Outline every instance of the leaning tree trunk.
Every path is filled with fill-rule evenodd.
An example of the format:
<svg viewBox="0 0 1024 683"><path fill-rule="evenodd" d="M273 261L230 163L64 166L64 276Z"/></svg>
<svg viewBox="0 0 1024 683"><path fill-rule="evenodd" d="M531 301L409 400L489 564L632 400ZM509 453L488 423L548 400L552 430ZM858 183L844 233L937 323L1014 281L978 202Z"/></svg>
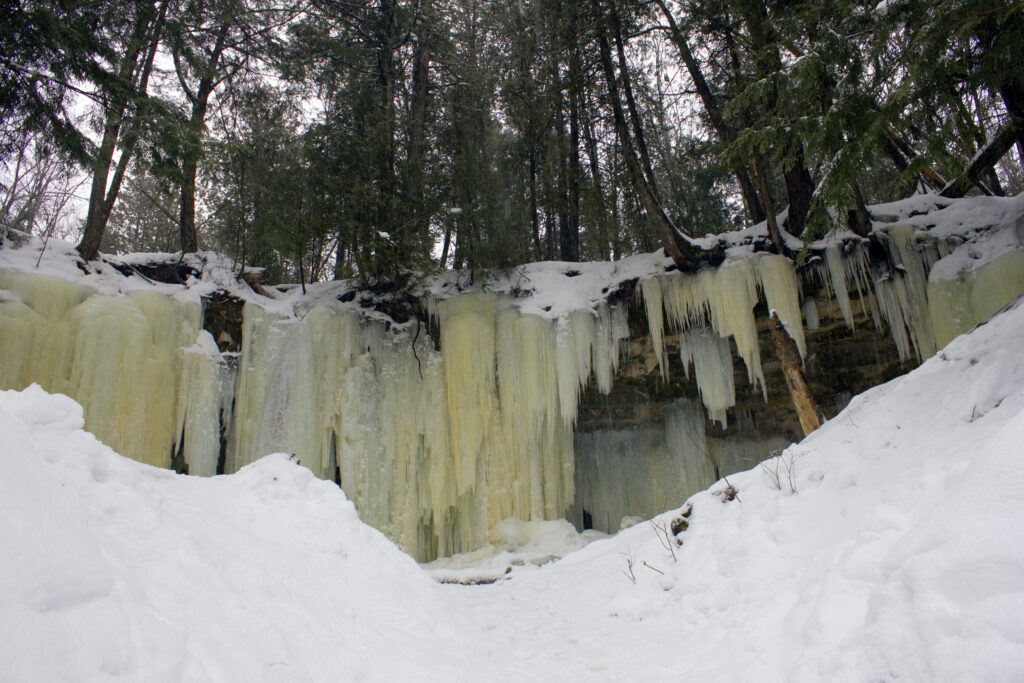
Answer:
<svg viewBox="0 0 1024 683"><path fill-rule="evenodd" d="M708 119L723 144L732 144L736 136L735 131L728 125L695 57L690 49L686 38L664 0L656 0L669 26L671 37L677 48L704 106ZM750 221L755 224L766 219L766 213L758 195L757 190L744 164L737 162L731 162L731 169L736 177Z"/></svg>
<svg viewBox="0 0 1024 683"><path fill-rule="evenodd" d="M821 426L822 422L820 411L807 383L798 349L794 341L780 320L776 312L772 311L769 322L771 332L777 355L782 365L785 378L805 436Z"/></svg>
<svg viewBox="0 0 1024 683"><path fill-rule="evenodd" d="M945 197L955 198L962 197L975 185L982 187L981 180L985 173L991 169L1018 141L1018 128L1012 121L1005 125L997 131L975 158L965 172L956 179L948 183L942 190L940 194Z"/></svg>
<svg viewBox="0 0 1024 683"><path fill-rule="evenodd" d="M125 114L128 108L130 97L125 90L135 88L136 68L150 32L153 15L146 12L146 8L140 7L133 31L118 71L119 91L114 94L108 104L101 142L95 156L92 167L92 180L89 203L81 241L77 247L80 254L87 262L96 259L110 213L106 211L108 179ZM129 150L123 152L130 155Z"/></svg>
<svg viewBox="0 0 1024 683"><path fill-rule="evenodd" d="M755 156L753 164L758 185L763 199L767 214L766 220L769 236L773 244L781 255L788 256L789 252L782 238L780 230L778 225L773 203L767 183L763 163L760 156Z"/></svg>
<svg viewBox="0 0 1024 683"><path fill-rule="evenodd" d="M603 24L598 24L598 38L601 65L604 73L613 112L614 129L619 140L628 176L649 220L661 238L665 250L681 271L694 271L707 264L716 265L724 259L724 252L705 252L680 233L662 207L654 186L655 180L645 176L632 141L619 93L610 46ZM602 11L599 0L592 0L598 13ZM628 79L628 71L622 76Z"/></svg>

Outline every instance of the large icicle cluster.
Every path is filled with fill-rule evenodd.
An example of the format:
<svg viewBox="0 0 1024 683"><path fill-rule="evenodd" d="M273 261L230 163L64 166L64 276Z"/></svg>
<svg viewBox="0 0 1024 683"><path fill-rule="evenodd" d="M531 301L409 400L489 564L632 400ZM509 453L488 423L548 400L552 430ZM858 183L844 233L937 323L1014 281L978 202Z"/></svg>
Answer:
<svg viewBox="0 0 1024 683"><path fill-rule="evenodd" d="M854 329L854 296L863 315L870 315L876 327L887 325L901 359L926 359L957 335L990 316L1024 289L1024 249L1011 250L976 268L964 268L939 278L928 278L935 263L949 254L958 241L933 238L906 225L892 225L875 231L888 253L888 264L871 268L867 240L855 239L826 245L821 256L805 272L805 276L817 277L835 300L848 328ZM710 418L725 425L727 409L735 404L732 361L727 339L732 339L739 357L744 361L749 381L766 392L753 310L762 294L768 308L777 312L796 342L802 356L806 354L803 320L816 329L819 318L814 302L808 298L801 303L801 290L791 261L775 255L754 254L696 274L671 273L642 280L640 285L655 353L664 375L669 371L664 354L666 329L680 333L681 360L688 378L692 364L701 398Z"/></svg>
<svg viewBox="0 0 1024 683"><path fill-rule="evenodd" d="M294 453L319 476L337 476L365 519L422 559L469 550L486 543L490 532L503 518L552 519L563 517L573 498L573 428L580 391L592 374L608 389L619 358L618 341L628 335L623 311L602 304L597 312L577 311L561 322L519 313L506 298L486 292L431 302L440 330L440 352L426 334L409 329L396 334L348 309L318 306L302 317L276 317L251 304L246 306L229 468L235 469L275 449Z"/></svg>
<svg viewBox="0 0 1024 683"><path fill-rule="evenodd" d="M574 497L573 431L580 391L592 376L604 391L610 390L619 358L619 341L629 336L624 309L601 303L595 311L576 311L559 321L519 313L509 298L483 292L431 302L440 330L440 352L425 331L394 331L346 306L319 305L287 316L246 303L237 372L231 372L202 323L202 307L154 291L104 297L90 288L43 276L0 271L0 289L8 292L0 305L0 387L23 387L34 380L50 391L66 393L85 404L87 427L122 454L158 466L185 465L193 474L216 474L223 436L226 440L224 471L232 472L272 451L290 452L321 477L338 478L366 521L381 529L421 560L486 545L489 533L503 518L550 519L564 517Z"/></svg>
<svg viewBox="0 0 1024 683"><path fill-rule="evenodd" d="M716 269L706 269L694 274L673 273L641 280L640 288L645 304L650 332L656 355L663 374L668 375L668 364L664 356L664 328L680 333L683 366L694 365L701 396L711 418L725 424L725 410L735 404L731 356L727 351L727 339L732 338L739 356L745 363L749 382L761 386L766 395L754 310L761 292L771 310L776 310L796 342L801 354L806 355L798 282L791 263L784 257L767 254L755 254L748 258L731 261ZM705 325L720 339L707 339Z"/></svg>
<svg viewBox="0 0 1024 683"><path fill-rule="evenodd" d="M582 389L591 381L604 394L612 390L622 341L629 337L625 306L590 301L585 310L562 309L545 317L507 295L480 291L425 302L438 332L433 340L421 322L392 327L328 295L294 300L288 305L245 304L239 354L221 354L203 324L203 309L195 297L178 299L174 288L143 289L113 296L81 284L35 273L0 271L0 388L21 388L36 381L49 391L69 394L84 405L87 428L121 453L147 463L203 475L233 471L273 451L291 452L320 477L337 478L364 518L422 560L485 546L493 529L507 517L538 520L571 516L581 525L585 511L598 529L616 530L623 516L665 508L765 451L765 443L705 435L705 414L724 428L736 402L732 348L744 364L749 383L767 393L754 312L759 300L776 311L805 355L804 329L819 325L814 299L805 297L790 260L740 246L721 267L690 274L637 274L655 354L663 375L668 377L667 334L679 334L680 361L688 378L694 376L702 405L684 399L666 407L660 423L634 429L573 435ZM824 285L848 326L854 327L855 310L890 329L901 357L927 357L952 337L987 317L1024 288L1024 249L988 249L995 257L947 266L939 278L928 275L953 244L920 235L912 227L893 225L878 234L888 253L888 265L869 262L867 241L853 238L827 245L802 275Z"/></svg>
<svg viewBox="0 0 1024 683"><path fill-rule="evenodd" d="M222 402L221 365L215 354L198 353L193 347L201 335L201 307L196 303L186 303L153 291L137 291L118 297L100 296L88 287L44 275L0 271L0 288L10 293L0 306L0 386L21 388L35 381L48 391L70 395L84 406L87 428L115 450L143 462L166 468L181 444L182 431L188 429L189 453L197 456L197 471L212 474L211 459L215 468L219 436L208 421L217 419Z"/></svg>

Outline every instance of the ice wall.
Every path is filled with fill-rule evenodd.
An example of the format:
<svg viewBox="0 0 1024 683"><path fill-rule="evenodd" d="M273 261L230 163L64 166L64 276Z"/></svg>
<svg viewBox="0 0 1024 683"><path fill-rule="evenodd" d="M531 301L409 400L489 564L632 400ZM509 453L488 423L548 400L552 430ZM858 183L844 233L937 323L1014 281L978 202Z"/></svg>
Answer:
<svg viewBox="0 0 1024 683"><path fill-rule="evenodd" d="M228 469L236 469L273 450L291 452L321 477L338 478L366 521L381 529L421 560L464 551L486 544L489 531L504 518L553 519L564 517L573 499L573 429L580 390L591 378L610 389L619 356L619 341L627 336L624 313L603 303L596 311L577 311L558 321L520 313L510 300L492 293L480 292L429 303L440 330L440 351L416 323L396 332L345 307L318 306L306 313L286 317L269 313L255 305L246 305Z"/></svg>
<svg viewBox="0 0 1024 683"><path fill-rule="evenodd" d="M468 550L487 544L490 531L507 517L531 520L592 516L596 528L615 530L623 516L663 509L729 471L765 455L765 443L730 436L737 391L732 348L744 366L747 381L766 392L754 309L761 305L776 310L805 354L804 323L817 326L817 309L800 282L823 286L852 328L855 306L891 331L901 357L924 356L999 308L1024 288L1024 253L1021 249L928 277L948 246L896 225L879 236L888 255L883 265L868 259L868 243L856 238L828 245L798 278L790 260L766 253L733 253L723 266L693 274L670 273L641 277L637 284L661 376L668 377L667 343L677 334L684 373L696 380L700 402L672 403L658 422L633 429L573 434L582 388L591 383L605 394L613 389L623 341L630 337L625 304L598 303L551 318L522 312L516 299L484 291L425 301L436 340L422 321L391 326L331 297L297 300L285 307L245 303L239 354L221 354L203 324L202 306L169 286L107 296L80 284L39 274L0 271L0 388L22 388L33 381L84 404L88 429L123 454L159 466L184 466L193 474L214 475L220 458L229 473L273 451L291 452L320 477L338 479L364 518L421 560Z"/></svg>
<svg viewBox="0 0 1024 683"><path fill-rule="evenodd" d="M0 289L8 292L0 304L0 387L20 389L35 381L49 391L67 394L84 405L87 429L123 455L157 466L168 467L180 444L183 426L198 430L207 415L217 415L222 400L218 390L198 386L218 371L219 360L209 355L186 352L200 337L201 309L197 303L186 303L154 291L136 291L123 296L101 296L88 287L44 275L0 271ZM187 458L216 463L217 439L194 435Z"/></svg>
<svg viewBox="0 0 1024 683"><path fill-rule="evenodd" d="M682 399L666 408L662 423L627 430L601 431L577 434L575 440L577 497L571 512L571 520L581 529L584 524L584 512L594 529L615 533L624 519L639 514L649 516L682 503L695 492L715 482L715 470L707 450L704 415L699 404Z"/></svg>
<svg viewBox="0 0 1024 683"><path fill-rule="evenodd" d="M1024 290L1024 250L1016 250L999 255L979 268L968 267L928 280L928 308L934 329L935 345L940 348L957 336L968 331L997 312Z"/></svg>
<svg viewBox="0 0 1024 683"><path fill-rule="evenodd" d="M787 446L790 442L771 437L759 439L749 436L713 436L706 433L704 411L699 403L683 398L666 406L661 421L632 429L602 430L576 434L574 443L576 459L576 495L569 519L581 529L587 521L594 529L613 533L635 516L652 517L656 512L681 505L691 495L712 485L721 475L748 469L767 457L774 450Z"/></svg>

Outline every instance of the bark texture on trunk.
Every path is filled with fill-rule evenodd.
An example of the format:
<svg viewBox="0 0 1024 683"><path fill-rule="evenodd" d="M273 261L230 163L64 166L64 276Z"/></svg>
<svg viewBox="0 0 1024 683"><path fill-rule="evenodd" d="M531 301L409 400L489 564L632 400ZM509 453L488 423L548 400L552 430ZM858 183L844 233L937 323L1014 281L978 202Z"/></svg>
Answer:
<svg viewBox="0 0 1024 683"><path fill-rule="evenodd" d="M802 361L796 344L779 319L777 314L773 311L769 322L775 349L782 366L785 378L804 433L808 435L822 425L821 413L807 383Z"/></svg>
<svg viewBox="0 0 1024 683"><path fill-rule="evenodd" d="M797 237L801 236L805 228L811 205L814 189L814 184L805 162L802 142L795 140L791 143L796 147L795 157L790 166L784 170L784 177L789 204L786 228L789 233Z"/></svg>

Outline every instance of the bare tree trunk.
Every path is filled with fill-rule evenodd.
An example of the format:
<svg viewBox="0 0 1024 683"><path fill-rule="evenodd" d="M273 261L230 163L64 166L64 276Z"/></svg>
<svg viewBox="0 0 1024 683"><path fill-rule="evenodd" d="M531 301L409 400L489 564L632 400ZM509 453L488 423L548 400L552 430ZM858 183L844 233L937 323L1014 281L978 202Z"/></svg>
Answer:
<svg viewBox="0 0 1024 683"><path fill-rule="evenodd" d="M813 181L805 163L802 142L794 136L790 141L791 146L796 147L795 159L784 171L784 178L789 202L788 215L786 223L787 232L799 238L803 233L811 205L814 189Z"/></svg>
<svg viewBox="0 0 1024 683"><path fill-rule="evenodd" d="M788 166L782 169L788 197L788 231L795 236L800 236L804 228L814 190L814 185L805 163L802 141L792 132L785 134L785 144L783 148L792 159ZM741 10L747 24L752 49L755 55L755 70L759 78L769 78L771 74L782 70L782 63L777 44L773 39L766 4L761 0L747 0ZM777 88L772 85L766 95L766 109L770 111L776 107L779 95ZM766 171L761 158L761 167L757 172L763 175ZM771 221L772 209L767 210Z"/></svg>
<svg viewBox="0 0 1024 683"><path fill-rule="evenodd" d="M531 224L535 258L540 259L543 253L543 246L541 242L539 226L540 222L537 194L537 179L536 148L531 138L530 144L531 146L529 154L529 196L531 215Z"/></svg>
<svg viewBox="0 0 1024 683"><path fill-rule="evenodd" d="M451 226L446 226L444 234L442 251L440 259L440 264L442 268L446 268L448 259L451 242Z"/></svg>
<svg viewBox="0 0 1024 683"><path fill-rule="evenodd" d="M867 207L862 193L857 183L852 183L852 188L855 199L855 209L851 210L848 217L849 226L852 232L861 237L868 237L872 229L872 219Z"/></svg>
<svg viewBox="0 0 1024 683"><path fill-rule="evenodd" d="M769 323L776 352L780 361L792 399L805 435L809 434L822 425L821 413L808 386L797 346L774 311L772 311Z"/></svg>
<svg viewBox="0 0 1024 683"><path fill-rule="evenodd" d="M786 256L790 255L781 236L778 225L772 199L768 188L761 158L758 155L754 160L755 177L756 177L761 195L765 203L765 207L767 211L767 226L770 239L775 246L779 254Z"/></svg>
<svg viewBox="0 0 1024 683"><path fill-rule="evenodd" d="M706 80L700 67L690 49L686 38L664 0L655 0L669 25L671 37L677 48L704 106L705 111L720 140L727 145L735 141L735 132L725 121L719 106ZM742 163L731 163L731 169L736 177L750 221L754 224L766 219L764 207L759 199L755 185L749 175L747 168Z"/></svg>
<svg viewBox="0 0 1024 683"><path fill-rule="evenodd" d="M181 201L179 223L181 246L183 254L196 252L198 248L195 221L195 191L197 171L197 160L190 155L182 162L182 174Z"/></svg>
<svg viewBox="0 0 1024 683"><path fill-rule="evenodd" d="M884 147L898 169L904 172L909 166L910 162L918 157L914 149L897 135L887 135L884 139ZM926 183L936 189L941 189L947 185L947 181L926 163L922 168L921 173Z"/></svg>
<svg viewBox="0 0 1024 683"><path fill-rule="evenodd" d="M596 141L589 115L583 115L584 137L593 185L594 198L595 202L599 236L599 257L603 260L608 260L610 256L609 245L608 225L601 179L600 165ZM585 102L584 111L590 111L590 105Z"/></svg>
<svg viewBox="0 0 1024 683"><path fill-rule="evenodd" d="M432 52L426 36L420 34L414 60L413 73L413 88L410 117L409 150L409 195L407 199L412 205L410 213L417 244L426 245L429 241L428 229L429 219L424 203L425 153L425 127L429 88L429 69ZM429 0L424 0L421 7L421 13L428 14L430 6ZM425 27L421 30L426 33Z"/></svg>
<svg viewBox="0 0 1024 683"><path fill-rule="evenodd" d="M655 184L655 176L644 134L638 107L633 93L632 82L628 62L626 58L620 19L615 4L615 0L609 0L610 5L613 33L619 65L619 72L625 97L636 148L639 153L642 169L652 192L660 203L661 199Z"/></svg>
<svg viewBox="0 0 1024 683"><path fill-rule="evenodd" d="M185 91L192 105L189 127L190 138L182 162L182 179L180 217L179 222L182 253L195 253L198 249L195 219L195 193L198 162L202 155L202 136L209 99L218 81L214 80L231 26L226 20L219 28L215 44L210 54L206 68L195 93ZM184 75L179 69L179 78L184 84Z"/></svg>
<svg viewBox="0 0 1024 683"><path fill-rule="evenodd" d="M557 59L553 65L552 74L555 108L556 149L558 169L558 200L557 204L558 226L558 250L559 258L564 261L572 261L569 209L569 190L568 147L565 130L564 104L561 79L559 74L560 66Z"/></svg>
<svg viewBox="0 0 1024 683"><path fill-rule="evenodd" d="M984 189L981 180L984 174L994 166L1014 145L1017 141L1019 133L1012 119L1011 122L999 129L993 136L963 174L953 181L949 182L942 190L940 194L945 197L955 198L964 196L974 184Z"/></svg>
<svg viewBox="0 0 1024 683"><path fill-rule="evenodd" d="M128 128L122 143L122 151L104 203L102 219L104 231L108 222L121 187L128 165L133 156L139 133L139 124L136 122ZM161 4L154 28L149 39L150 44L148 53L139 78L138 92L143 95L147 92L149 79L152 72L156 53L158 49L168 7L169 1L164 0Z"/></svg>
<svg viewBox="0 0 1024 683"><path fill-rule="evenodd" d="M621 145L628 175L650 221L661 238L665 250L681 270L694 271L710 261L714 266L724 258L724 254L706 254L687 240L677 229L664 211L652 186L653 178L646 178L636 154L622 107L609 43L602 24L598 26L598 38L601 60L612 106L615 129ZM599 0L593 0L596 10L601 11Z"/></svg>
<svg viewBox="0 0 1024 683"><path fill-rule="evenodd" d="M570 261L578 261L580 257L580 221L581 199L580 178L582 174L580 155L580 93L582 89L582 68L575 33L572 33L572 42L569 63L569 151L569 216L567 253Z"/></svg>
<svg viewBox="0 0 1024 683"><path fill-rule="evenodd" d="M392 245L404 243L404 227L398 228L395 219L395 132L396 122L395 91L395 50L398 40L394 0L380 0L380 20L377 50L377 80L381 119L379 125L377 170L379 187L377 229L395 238L386 248L391 249Z"/></svg>
<svg viewBox="0 0 1024 683"><path fill-rule="evenodd" d="M113 95L107 107L102 139L93 162L92 171L92 182L88 209L82 239L77 248L81 256L88 261L94 260L97 256L109 216L106 206L108 179L115 151L129 101L129 95L122 90ZM136 66L147 43L153 19L152 6L140 6L126 52L122 58L118 75L121 89L135 87ZM158 36L154 35L151 40L158 40ZM160 16L166 7L166 2ZM116 198L116 189L113 194Z"/></svg>

